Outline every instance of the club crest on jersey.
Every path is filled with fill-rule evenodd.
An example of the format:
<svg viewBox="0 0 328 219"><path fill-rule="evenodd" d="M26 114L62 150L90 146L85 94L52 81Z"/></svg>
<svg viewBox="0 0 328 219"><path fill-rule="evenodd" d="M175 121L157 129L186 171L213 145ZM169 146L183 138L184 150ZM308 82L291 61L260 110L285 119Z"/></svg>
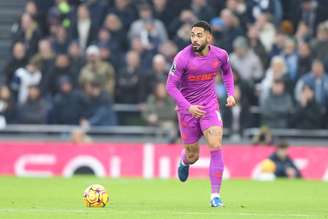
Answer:
<svg viewBox="0 0 328 219"><path fill-rule="evenodd" d="M218 60L214 60L211 64L212 67L216 69L216 67L217 69L220 63L220 61Z"/></svg>

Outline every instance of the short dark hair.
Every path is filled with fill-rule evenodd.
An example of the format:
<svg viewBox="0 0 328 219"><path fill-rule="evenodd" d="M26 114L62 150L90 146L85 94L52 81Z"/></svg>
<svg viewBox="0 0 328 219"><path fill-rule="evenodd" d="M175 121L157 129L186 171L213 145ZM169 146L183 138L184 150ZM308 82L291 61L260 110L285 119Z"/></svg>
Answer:
<svg viewBox="0 0 328 219"><path fill-rule="evenodd" d="M287 149L289 146L288 142L286 140L282 139L280 139L276 145L277 148L280 149Z"/></svg>
<svg viewBox="0 0 328 219"><path fill-rule="evenodd" d="M192 27L192 28L196 27L200 27L204 29L206 31L207 31L212 34L212 29L209 23L205 21L201 20L202 21L199 21L193 24Z"/></svg>

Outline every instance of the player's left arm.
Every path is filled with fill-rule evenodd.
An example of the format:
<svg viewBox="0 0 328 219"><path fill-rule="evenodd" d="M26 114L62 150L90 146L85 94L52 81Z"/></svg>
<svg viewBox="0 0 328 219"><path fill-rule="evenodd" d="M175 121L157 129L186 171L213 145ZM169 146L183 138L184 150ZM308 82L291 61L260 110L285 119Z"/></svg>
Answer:
<svg viewBox="0 0 328 219"><path fill-rule="evenodd" d="M229 61L229 57L227 53L225 51L224 54L221 67L221 75L224 85L226 89L227 95L227 101L226 106L228 107L232 107L236 105L236 101L234 97L234 81L233 74L230 62Z"/></svg>

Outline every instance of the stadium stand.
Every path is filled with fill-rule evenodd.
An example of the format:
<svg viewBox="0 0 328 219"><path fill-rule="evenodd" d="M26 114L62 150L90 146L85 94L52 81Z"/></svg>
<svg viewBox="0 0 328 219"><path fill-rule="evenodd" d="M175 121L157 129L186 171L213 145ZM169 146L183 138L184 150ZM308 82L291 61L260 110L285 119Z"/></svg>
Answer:
<svg viewBox="0 0 328 219"><path fill-rule="evenodd" d="M0 136L4 137L19 134L35 134L42 138L70 133L77 127L83 127L90 135L114 137L153 137L159 141L174 141L155 114L150 113L151 104L161 104L165 99L153 102L155 85L165 81L173 58L178 51L189 43L189 27L198 19L204 19L210 22L214 31L213 43L224 48L229 52L235 75L236 96L239 101L239 106L232 110L221 107L225 125L225 136L232 141L249 142L267 126L273 137L286 137L302 141L305 137L312 140L324 141L328 139L328 12L327 5L324 0L299 0L291 1L265 0L266 5L254 0L228 0L224 1L188 0L175 1L167 0L58 0L54 1L28 0L12 0L0 2L0 58L1 75L0 100ZM225 94L222 82L218 79L217 90L219 100L223 101ZM166 119L176 126L175 116Z"/></svg>

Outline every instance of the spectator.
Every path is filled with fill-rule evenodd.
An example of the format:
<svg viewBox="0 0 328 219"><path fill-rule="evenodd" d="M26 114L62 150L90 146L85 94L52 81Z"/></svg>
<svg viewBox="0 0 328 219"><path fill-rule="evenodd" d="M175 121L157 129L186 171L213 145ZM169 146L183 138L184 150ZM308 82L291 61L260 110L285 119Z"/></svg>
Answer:
<svg viewBox="0 0 328 219"><path fill-rule="evenodd" d="M78 43L79 42L74 41L72 42L71 42L69 47L68 50L68 55L70 59L70 70L72 75L73 81L72 80L73 87L77 88L78 86L79 75L81 70L82 66L84 66L85 62L84 56L82 54L81 49Z"/></svg>
<svg viewBox="0 0 328 219"><path fill-rule="evenodd" d="M145 73L148 72L149 68L149 66L151 66L153 56L155 51L147 48L143 46L142 41L140 38L133 38L131 44L131 50L136 51L142 59L141 58L140 69L141 73Z"/></svg>
<svg viewBox="0 0 328 219"><path fill-rule="evenodd" d="M272 48L273 45L276 32L274 25L271 22L268 14L263 13L258 16L256 20L255 25L259 32L259 37L267 52L270 52Z"/></svg>
<svg viewBox="0 0 328 219"><path fill-rule="evenodd" d="M88 7L84 4L82 4L78 6L78 11L76 20L75 20L71 26L72 38L74 40L78 41L81 49L84 51L96 38L97 29L95 24L92 21Z"/></svg>
<svg viewBox="0 0 328 219"><path fill-rule="evenodd" d="M144 4L139 7L139 19L133 22L129 30L128 36L130 41L134 38L140 38L143 46L148 49L153 49L157 50L160 44L164 42L168 39L166 30L162 22L161 21L154 18L153 17L151 9L149 5Z"/></svg>
<svg viewBox="0 0 328 219"><path fill-rule="evenodd" d="M298 43L302 42L306 41L304 42L309 42L309 41L311 38L311 34L309 26L307 26L304 22L300 22L297 27L296 33L295 34L295 38L296 38Z"/></svg>
<svg viewBox="0 0 328 219"><path fill-rule="evenodd" d="M100 84L101 88L105 90L113 97L114 95L115 77L115 73L114 69L110 63L103 62L100 58L100 52L98 47L93 45L91 47L90 45L86 51L87 58L87 62L86 64L82 69L80 74L79 81L80 84L83 88L87 83L91 83L95 82Z"/></svg>
<svg viewBox="0 0 328 219"><path fill-rule="evenodd" d="M252 140L252 144L257 145L272 145L273 141L273 137L271 129L264 125L265 126L261 126L258 132L253 136Z"/></svg>
<svg viewBox="0 0 328 219"><path fill-rule="evenodd" d="M139 103L140 99L140 93L141 83L140 78L141 74L140 69L140 58L139 54L135 51L129 51L126 56L126 61L124 66L120 72L120 73L117 80L117 91L116 98L117 102L124 103Z"/></svg>
<svg viewBox="0 0 328 219"><path fill-rule="evenodd" d="M298 57L295 49L296 49L295 41L291 39L287 39L287 40L285 43L284 50L282 54L285 60L286 65L287 69L287 73L289 74L289 79L293 81L295 84L295 82L298 77L297 73L298 71L297 67L298 61Z"/></svg>
<svg viewBox="0 0 328 219"><path fill-rule="evenodd" d="M91 22L94 26L95 27L95 31L99 31L98 30L101 26L105 17L108 5L108 3L104 1L100 0L86 0L85 2L84 0L86 7L87 5L91 18Z"/></svg>
<svg viewBox="0 0 328 219"><path fill-rule="evenodd" d="M2 128L7 124L13 123L15 120L15 114L16 106L11 93L8 87L4 85L0 86L0 127Z"/></svg>
<svg viewBox="0 0 328 219"><path fill-rule="evenodd" d="M55 32L53 37L52 38L52 44L53 50L54 50L56 54L61 53L67 53L68 48L69 44L69 40L67 31L64 27L60 26L57 26L53 28L55 28Z"/></svg>
<svg viewBox="0 0 328 219"><path fill-rule="evenodd" d="M55 5L50 8L48 14L47 20L50 27L50 28L53 26L61 26L65 28L70 28L73 15L73 9L69 3L68 4L68 0L56 0L55 3Z"/></svg>
<svg viewBox="0 0 328 219"><path fill-rule="evenodd" d="M49 9L53 6L54 2L54 0L50 0L46 1L42 0L31 0L31 2L35 3L36 6L35 9L31 9L35 11L36 8L37 14L37 18L35 20L38 22L40 30L42 34L42 36L45 36L49 34L48 20L47 19ZM25 11L26 12L30 14L34 14L30 9L29 10L26 4ZM31 16L34 17L33 15ZM34 7L33 5L32 7Z"/></svg>
<svg viewBox="0 0 328 219"><path fill-rule="evenodd" d="M62 76L59 80L59 92L55 95L52 109L50 110L50 114L49 118L51 124L62 124L75 125L79 124L80 120L82 116L83 107L85 106L84 101L80 92L74 89L71 80L66 76Z"/></svg>
<svg viewBox="0 0 328 219"><path fill-rule="evenodd" d="M60 88L60 78L65 77L69 78L70 82L76 80L70 69L70 62L69 57L65 54L60 54L56 57L55 64L55 65L51 73L48 78L44 80L47 85L47 94L49 94L52 96L59 92Z"/></svg>
<svg viewBox="0 0 328 219"><path fill-rule="evenodd" d="M260 109L262 117L262 123L266 125L271 128L288 128L288 119L293 107L291 96L285 90L285 83L280 79L276 79L273 84L271 91L267 97L263 101L260 106Z"/></svg>
<svg viewBox="0 0 328 219"><path fill-rule="evenodd" d="M248 0L247 2L246 0L247 6L247 12L249 21L252 23L262 14L265 13L269 14L274 18L274 22L276 25L279 24L282 18L282 8L281 1L279 0Z"/></svg>
<svg viewBox="0 0 328 219"><path fill-rule="evenodd" d="M174 142L177 137L177 129L175 120L176 114L174 108L174 104L167 95L165 87L165 83L161 82L156 85L154 91L147 99L145 109L143 112L143 117L148 124L154 126L159 127L163 129L167 132L169 141Z"/></svg>
<svg viewBox="0 0 328 219"><path fill-rule="evenodd" d="M40 84L40 88L42 93L44 93L44 94L48 92L48 81L51 74L53 70L55 62L55 54L51 46L51 43L49 39L43 39L39 41L38 46L38 53L32 58L36 60L40 63L40 70L42 73L42 78Z"/></svg>
<svg viewBox="0 0 328 219"><path fill-rule="evenodd" d="M122 63L122 58L126 49L127 45L126 33L124 33L119 19L116 15L112 14L109 14L106 18L104 27L100 29L98 33L98 37L97 44L100 48L106 48L109 52L107 59L110 63L112 63L115 69L115 70L119 70L120 67Z"/></svg>
<svg viewBox="0 0 328 219"><path fill-rule="evenodd" d="M281 55L285 47L285 42L286 42L288 37L285 33L281 32L277 32L275 35L273 44L270 52L268 53L270 54L269 57L271 58L275 56Z"/></svg>
<svg viewBox="0 0 328 219"><path fill-rule="evenodd" d="M304 85L308 85L309 86L314 90L315 102L319 105L322 110L323 113L325 113L327 109L328 105L328 77L326 73L325 72L324 67L322 61L321 61L317 59L313 61L312 66L311 72L305 75L301 78L300 79L296 85L295 93L297 101L301 101L300 97L301 91L302 90Z"/></svg>
<svg viewBox="0 0 328 219"><path fill-rule="evenodd" d="M230 10L226 9L225 9L221 11L219 19L218 17L217 17L211 20L211 23L213 27L215 40L215 44L227 50L228 54L232 51L233 45L233 41L239 36L243 35L243 32L238 19Z"/></svg>
<svg viewBox="0 0 328 219"><path fill-rule="evenodd" d="M152 0L152 7L154 15L155 18L163 22L163 23L165 27L168 27L170 23L172 18L175 17L174 14L174 13L169 6L168 1L169 0Z"/></svg>
<svg viewBox="0 0 328 219"><path fill-rule="evenodd" d="M110 51L110 49L108 47L104 46L99 46L99 55L101 60L105 62L109 62L113 64L113 66L114 70L116 70L118 66L117 64L114 65L115 64L111 62L111 59L113 55L112 56L112 51Z"/></svg>
<svg viewBox="0 0 328 219"><path fill-rule="evenodd" d="M276 177L298 178L302 177L300 170L297 168L292 159L288 154L288 144L285 142L281 142L276 146L277 148L275 152L269 156L269 159L273 161L275 164L275 169L274 173Z"/></svg>
<svg viewBox="0 0 328 219"><path fill-rule="evenodd" d="M152 66L152 67L149 73L145 75L142 75L140 81L142 81L144 85L140 86L141 92L140 102L144 102L149 94L153 92L155 88L155 85L160 82L164 82L167 80L167 76L169 69L168 64L165 59L165 58L162 54L158 54L153 57Z"/></svg>
<svg viewBox="0 0 328 219"><path fill-rule="evenodd" d="M100 47L109 47L110 42L111 40L111 36L108 30L104 28L101 28L98 33L97 42L97 46Z"/></svg>
<svg viewBox="0 0 328 219"><path fill-rule="evenodd" d="M174 58L177 53L178 49L176 45L171 41L167 41L160 45L159 49L159 53L163 55L164 55L165 58L167 62L172 63Z"/></svg>
<svg viewBox="0 0 328 219"><path fill-rule="evenodd" d="M190 43L190 32L192 25L190 24L183 24L178 30L175 37L174 36L174 40L179 50L180 50L189 45Z"/></svg>
<svg viewBox="0 0 328 219"><path fill-rule="evenodd" d="M291 127L293 128L302 129L318 129L323 128L322 125L322 116L323 116L320 109L320 105L318 105L315 101L314 95L314 91L307 85L304 85L295 111L292 115L291 123Z"/></svg>
<svg viewBox="0 0 328 219"><path fill-rule="evenodd" d="M297 80L305 75L311 71L312 57L312 52L310 46L307 42L300 42L298 45L298 62L297 66L298 66L297 76Z"/></svg>
<svg viewBox="0 0 328 219"><path fill-rule="evenodd" d="M241 0L227 0L226 3L226 8L230 10L236 17L237 15L238 20L240 21L240 25L243 30L243 32L246 32L247 28L248 19L246 11L246 5L244 0L240 1Z"/></svg>
<svg viewBox="0 0 328 219"><path fill-rule="evenodd" d="M266 72L265 77L261 82L260 87L260 102L264 100L269 94L272 88L273 82L276 80L280 79L284 81L286 85L290 85L291 83L289 77L288 78L287 67L285 61L282 56L276 56L272 58L270 66ZM290 86L287 86L287 89L291 89Z"/></svg>
<svg viewBox="0 0 328 219"><path fill-rule="evenodd" d="M47 115L48 107L47 103L44 100L41 96L40 89L35 85L30 85L28 88L28 92L26 102L22 103L17 106L17 122L20 124L45 124Z"/></svg>
<svg viewBox="0 0 328 219"><path fill-rule="evenodd" d="M247 35L248 42L250 47L259 58L260 58L262 66L266 69L268 67L269 59L268 55L264 46L259 37L259 32L256 26L254 25L250 26L249 26L248 30Z"/></svg>
<svg viewBox="0 0 328 219"><path fill-rule="evenodd" d="M19 41L24 43L26 47L26 52L28 56L32 56L33 55L37 52L38 42L41 37L40 31L39 30L37 24L29 14L26 13L22 15L21 19L20 28L15 32L13 37L14 39L14 43Z"/></svg>
<svg viewBox="0 0 328 219"><path fill-rule="evenodd" d="M110 96L106 90L102 89L102 85L96 82L88 83L84 86L84 93L86 101L86 105L83 109L83 116L80 122L82 127L97 126L108 126L117 124L117 120L116 115L112 108L112 100Z"/></svg>
<svg viewBox="0 0 328 219"><path fill-rule="evenodd" d="M190 2L192 1L188 0L180 0L178 1L170 1L170 10L173 12L174 16L172 17L178 17L182 10L183 11L187 9L190 9Z"/></svg>
<svg viewBox="0 0 328 219"><path fill-rule="evenodd" d="M191 8L193 12L198 18L198 19L208 21L208 22L214 17L214 13L212 8L207 4L207 0L192 0L191 3Z"/></svg>
<svg viewBox="0 0 328 219"><path fill-rule="evenodd" d="M188 24L191 25L197 21L197 17L196 16L191 10L187 9L181 11L180 15L174 18L171 23L168 27L168 30L170 38L171 38L176 35L177 32L179 28L183 26L184 24Z"/></svg>
<svg viewBox="0 0 328 219"><path fill-rule="evenodd" d="M263 69L259 57L250 49L246 39L243 37L239 37L234 40L233 46L235 51L231 54L230 59L232 66L239 72L242 79L251 82L257 82L262 78L263 74Z"/></svg>
<svg viewBox="0 0 328 219"><path fill-rule="evenodd" d="M320 24L319 25L317 31L316 38L312 40L311 45L313 56L315 59L319 59L323 61L324 61L328 60L328 21L325 22Z"/></svg>
<svg viewBox="0 0 328 219"><path fill-rule="evenodd" d="M123 27L123 25L119 17L115 14L108 14L105 20L104 24L104 28L108 31L109 31L109 40L108 45L111 50L115 54L119 53L120 54L127 50L127 36L126 32Z"/></svg>
<svg viewBox="0 0 328 219"><path fill-rule="evenodd" d="M12 51L12 55L8 61L5 65L3 72L4 80L6 85L10 85L10 84L12 81L16 70L25 66L26 66L28 59L27 55L26 54L26 49L25 45L21 42L16 42L13 47Z"/></svg>
<svg viewBox="0 0 328 219"><path fill-rule="evenodd" d="M130 0L114 0L114 6L109 8L108 13L109 14L115 14L119 17L122 22L123 26L123 28L125 32L129 30L130 26L135 19L137 18L137 14L132 5Z"/></svg>
<svg viewBox="0 0 328 219"><path fill-rule="evenodd" d="M41 33L41 35L46 32L45 29L46 21L43 19L42 18L40 12L39 14L39 9L36 3L32 0L28 0L25 5L24 12L25 13L29 14L32 18L37 24Z"/></svg>
<svg viewBox="0 0 328 219"><path fill-rule="evenodd" d="M29 62L24 68L20 68L16 70L14 78L11 84L12 91L13 90L16 94L16 98L20 104L24 104L28 97L28 88L33 85L39 85L40 81L41 81L42 75L40 71L40 65L38 61L34 59L30 61Z"/></svg>
<svg viewBox="0 0 328 219"><path fill-rule="evenodd" d="M298 16L297 15L297 20L300 22L304 22L306 25L310 27L310 31L312 35L315 31L314 31L317 25L317 5L318 7L316 0L302 0L301 2L301 6L299 12L300 12Z"/></svg>

